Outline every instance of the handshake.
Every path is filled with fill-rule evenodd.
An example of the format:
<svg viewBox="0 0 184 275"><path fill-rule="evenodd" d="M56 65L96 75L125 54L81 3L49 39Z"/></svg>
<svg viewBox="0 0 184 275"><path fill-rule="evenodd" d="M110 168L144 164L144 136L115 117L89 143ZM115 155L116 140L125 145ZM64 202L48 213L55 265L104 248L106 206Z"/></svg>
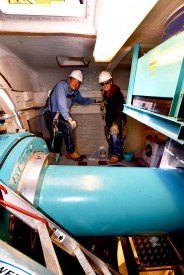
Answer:
<svg viewBox="0 0 184 275"><path fill-rule="evenodd" d="M76 120L75 122L71 117L70 117L68 121L71 125L72 129L75 129L77 126Z"/></svg>

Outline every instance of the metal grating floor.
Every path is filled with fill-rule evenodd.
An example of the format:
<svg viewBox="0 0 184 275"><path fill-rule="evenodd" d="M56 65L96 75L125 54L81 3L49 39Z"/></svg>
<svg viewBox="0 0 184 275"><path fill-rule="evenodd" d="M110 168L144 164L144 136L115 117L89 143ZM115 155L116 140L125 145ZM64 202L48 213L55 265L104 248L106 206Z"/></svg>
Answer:
<svg viewBox="0 0 184 275"><path fill-rule="evenodd" d="M170 241L168 237L168 236L163 235L159 236L140 236L132 237L132 241L136 252L137 254L138 261L138 265L141 267L150 267L169 266L175 266L181 264L181 262L180 258Z"/></svg>

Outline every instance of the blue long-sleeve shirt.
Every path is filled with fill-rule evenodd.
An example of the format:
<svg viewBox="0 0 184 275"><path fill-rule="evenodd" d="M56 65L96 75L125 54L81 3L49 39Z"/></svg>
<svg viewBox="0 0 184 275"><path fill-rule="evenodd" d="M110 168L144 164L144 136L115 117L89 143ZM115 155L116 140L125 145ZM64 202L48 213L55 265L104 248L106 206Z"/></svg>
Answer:
<svg viewBox="0 0 184 275"><path fill-rule="evenodd" d="M62 81L58 82L56 86L55 86L51 95L51 103L49 107L50 111L53 113L59 111L65 120L69 120L70 114L70 109L75 102L81 105L87 105L91 104L95 102L95 100L90 98L86 98L82 97L79 90L77 90L74 92L71 90L67 82L67 81L60 80Z"/></svg>

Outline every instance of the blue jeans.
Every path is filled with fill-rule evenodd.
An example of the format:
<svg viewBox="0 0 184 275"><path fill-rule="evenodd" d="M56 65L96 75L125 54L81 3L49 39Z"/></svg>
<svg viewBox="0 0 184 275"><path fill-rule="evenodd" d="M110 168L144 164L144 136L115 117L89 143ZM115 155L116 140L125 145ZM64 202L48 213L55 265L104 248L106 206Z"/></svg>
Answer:
<svg viewBox="0 0 184 275"><path fill-rule="evenodd" d="M58 130L61 134L64 139L65 144L66 148L66 151L69 153L73 153L75 150L74 133L74 131L69 122L63 119L60 114L58 121L58 125L57 123ZM58 142L56 138L56 143L54 147L58 149L56 149L57 152L59 148L57 147L61 147L61 140L58 140ZM53 118L55 115L54 113Z"/></svg>
<svg viewBox="0 0 184 275"><path fill-rule="evenodd" d="M114 156L121 157L122 153L123 142L122 135L122 131L123 130L119 129L119 134L115 135L117 134L111 134L110 131L110 127L109 129L106 125L105 128L105 133L106 139L108 143L109 147L109 152L110 156Z"/></svg>
<svg viewBox="0 0 184 275"><path fill-rule="evenodd" d="M74 135L74 131L69 122L64 120L59 119L58 128L58 130L62 132L66 148L66 151L69 153L73 153L75 150Z"/></svg>

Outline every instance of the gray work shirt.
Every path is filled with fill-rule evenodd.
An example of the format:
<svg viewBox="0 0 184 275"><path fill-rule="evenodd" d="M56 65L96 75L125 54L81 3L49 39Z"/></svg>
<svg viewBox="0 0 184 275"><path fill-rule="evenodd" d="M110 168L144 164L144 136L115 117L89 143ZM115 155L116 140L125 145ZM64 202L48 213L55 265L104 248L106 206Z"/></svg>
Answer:
<svg viewBox="0 0 184 275"><path fill-rule="evenodd" d="M55 86L51 96L51 105L49 108L52 113L59 111L63 118L68 121L70 116L70 109L74 103L77 103L81 105L87 105L91 104L95 102L95 100L90 98L86 98L82 97L79 90L77 90L74 92L71 90L67 82L67 81L60 80L62 81L58 82L56 86Z"/></svg>

